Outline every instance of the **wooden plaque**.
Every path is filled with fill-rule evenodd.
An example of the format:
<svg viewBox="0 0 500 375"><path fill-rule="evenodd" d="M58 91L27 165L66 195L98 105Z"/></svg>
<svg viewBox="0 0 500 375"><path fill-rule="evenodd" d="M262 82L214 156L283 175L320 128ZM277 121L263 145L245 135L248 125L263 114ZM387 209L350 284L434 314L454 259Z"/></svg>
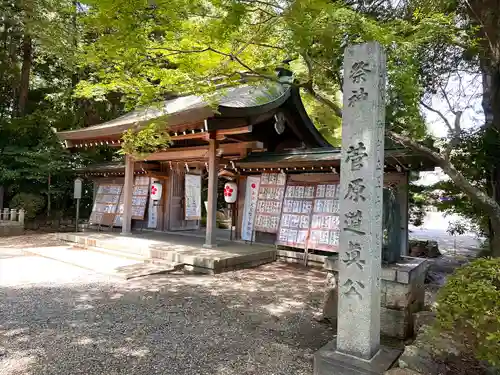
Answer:
<svg viewBox="0 0 500 375"><path fill-rule="evenodd" d="M143 176L136 176L134 180L133 192L132 201L132 220L144 220L145 213L146 207L148 201L150 185L150 178ZM121 194L118 206L116 212L116 216L114 220L113 225L117 227L122 227L123 203L123 194Z"/></svg>
<svg viewBox="0 0 500 375"><path fill-rule="evenodd" d="M310 224L315 194L316 185L306 182L288 182L285 195L283 202L283 206L276 244L281 245L300 248L306 248L306 244L308 243Z"/></svg>
<svg viewBox="0 0 500 375"><path fill-rule="evenodd" d="M310 226L310 232L308 240L308 248L313 249L327 251L337 252L339 248L340 220L339 219L339 197L340 185L335 183L324 183L326 184L317 183L316 187Z"/></svg>
<svg viewBox="0 0 500 375"><path fill-rule="evenodd" d="M254 229L256 231L271 233L276 233L278 232L282 208L282 204L285 191L287 176L283 173L263 173L261 177L255 218Z"/></svg>
<svg viewBox="0 0 500 375"><path fill-rule="evenodd" d="M103 225L110 226L113 224L118 205L119 203L123 185L119 184L100 184L98 189L91 214L89 220L89 224L94 225Z"/></svg>

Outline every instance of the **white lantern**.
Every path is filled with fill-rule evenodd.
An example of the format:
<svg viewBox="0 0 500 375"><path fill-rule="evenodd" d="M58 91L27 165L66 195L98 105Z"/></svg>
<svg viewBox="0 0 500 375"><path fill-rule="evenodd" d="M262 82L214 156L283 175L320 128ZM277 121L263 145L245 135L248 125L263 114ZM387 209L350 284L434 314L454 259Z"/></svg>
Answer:
<svg viewBox="0 0 500 375"><path fill-rule="evenodd" d="M154 182L151 186L150 195L151 199L155 201L159 201L161 199L162 195L162 184L158 182Z"/></svg>
<svg viewBox="0 0 500 375"><path fill-rule="evenodd" d="M237 184L234 182L227 182L224 187L224 198L226 203L235 203L237 199Z"/></svg>

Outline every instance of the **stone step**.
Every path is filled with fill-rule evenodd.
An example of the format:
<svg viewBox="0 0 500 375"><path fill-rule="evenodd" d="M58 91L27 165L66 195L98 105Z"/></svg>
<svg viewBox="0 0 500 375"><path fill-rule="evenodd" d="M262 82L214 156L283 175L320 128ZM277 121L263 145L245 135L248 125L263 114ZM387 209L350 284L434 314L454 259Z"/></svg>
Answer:
<svg viewBox="0 0 500 375"><path fill-rule="evenodd" d="M142 255L126 251L119 250L100 247L96 247L79 244L74 244L71 248L75 250L81 250L83 251L88 250L99 253L123 258L131 260L134 260L142 262L149 260L149 258Z"/></svg>
<svg viewBox="0 0 500 375"><path fill-rule="evenodd" d="M184 264L172 262L164 262L156 263L148 262L147 259L133 258L119 254L117 255L108 251L99 248L87 249L80 246L72 247L57 247L35 248L24 249L24 252L31 255L35 255L50 259L105 275L117 277L128 280L128 279L157 274L169 273L177 271L183 268Z"/></svg>
<svg viewBox="0 0 500 375"><path fill-rule="evenodd" d="M184 264L178 263L169 263L159 264L147 261L143 263L120 267L115 270L116 276L118 276L128 280L129 279L142 277L147 276L174 272L178 271L184 267Z"/></svg>
<svg viewBox="0 0 500 375"><path fill-rule="evenodd" d="M79 244L72 245L73 250L89 251L93 253L99 253L129 260L134 260L142 263L117 268L110 274L126 279L136 278L149 275L173 272L180 270L184 268L184 264L182 263L170 261L164 259L152 258L148 258L140 255L118 250L97 247L87 246Z"/></svg>
<svg viewBox="0 0 500 375"><path fill-rule="evenodd" d="M71 249L78 250L85 250L131 260L136 260L143 263L124 267L116 270L116 275L126 279L129 279L144 276L178 271L184 268L184 263L175 262L157 258L148 258L140 255L118 250L108 249L101 247L78 245L80 244L74 244Z"/></svg>
<svg viewBox="0 0 500 375"><path fill-rule="evenodd" d="M255 267L259 265L276 261L276 250L268 246L250 246L239 243L226 243L219 248L209 249L203 248L202 243L199 239L190 239L186 236L178 236L172 235L161 237L157 235L143 236L123 236L116 234L95 233L91 234L79 233L58 233L57 238L63 241L88 249L127 259L139 260L143 262L149 259L154 259L156 264L185 264L185 272L212 274L243 268Z"/></svg>
<svg viewBox="0 0 500 375"><path fill-rule="evenodd" d="M132 246L128 247L124 245L120 246L113 244L105 244L107 247L95 246L90 246L82 244L75 244L72 248L84 250L89 250L124 258L127 259L136 260L144 262L152 262L158 264L177 264L182 263L183 255L174 250L157 248L153 246L147 249L143 247L134 247Z"/></svg>

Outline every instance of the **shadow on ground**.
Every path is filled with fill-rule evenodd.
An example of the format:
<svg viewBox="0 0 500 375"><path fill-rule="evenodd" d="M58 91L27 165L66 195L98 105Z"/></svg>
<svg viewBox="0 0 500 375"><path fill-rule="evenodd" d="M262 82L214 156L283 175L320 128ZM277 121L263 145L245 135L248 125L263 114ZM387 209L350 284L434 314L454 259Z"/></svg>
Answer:
<svg viewBox="0 0 500 375"><path fill-rule="evenodd" d="M73 374L99 375L130 374L207 374L214 375L269 374L312 374L312 354L332 337L333 332L311 319L320 310L324 283L324 273L275 262L255 269L237 271L215 276L197 276L178 274L152 277L128 282L106 279L92 282L40 283L29 285L0 287L0 373L5 375L30 374L50 375Z"/></svg>
<svg viewBox="0 0 500 375"><path fill-rule="evenodd" d="M62 242L56 239L56 233L45 234L35 233L31 233L27 232L27 234L20 236L0 237L0 250L9 249L20 249L33 247L37 247L60 246Z"/></svg>

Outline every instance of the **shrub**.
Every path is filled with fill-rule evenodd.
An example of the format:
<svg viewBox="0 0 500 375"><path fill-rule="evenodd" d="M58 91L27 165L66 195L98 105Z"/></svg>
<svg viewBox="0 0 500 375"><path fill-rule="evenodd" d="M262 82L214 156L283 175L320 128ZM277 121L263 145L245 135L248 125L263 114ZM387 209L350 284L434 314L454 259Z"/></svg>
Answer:
<svg viewBox="0 0 500 375"><path fill-rule="evenodd" d="M10 204L10 208L19 209L25 209L25 219L31 219L35 218L38 213L45 207L45 199L41 196L33 194L27 193L18 193L11 199Z"/></svg>
<svg viewBox="0 0 500 375"><path fill-rule="evenodd" d="M500 366L500 258L492 259L479 259L459 269L449 279L438 295L437 320L438 327L452 334L475 354L478 359L487 361L494 366Z"/></svg>

